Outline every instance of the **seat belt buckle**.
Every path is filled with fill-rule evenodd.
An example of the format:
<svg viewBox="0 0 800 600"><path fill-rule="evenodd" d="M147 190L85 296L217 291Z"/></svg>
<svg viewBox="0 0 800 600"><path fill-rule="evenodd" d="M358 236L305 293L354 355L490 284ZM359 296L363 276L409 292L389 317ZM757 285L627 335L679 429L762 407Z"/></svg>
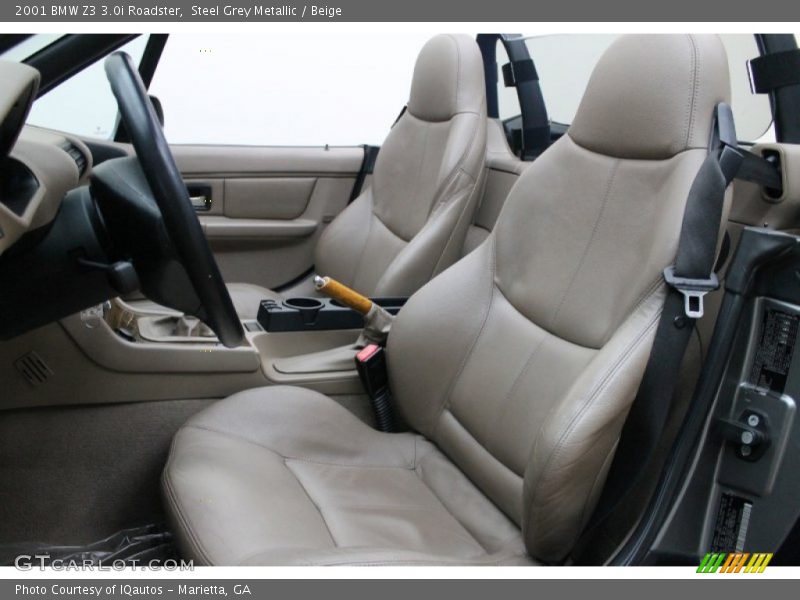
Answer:
<svg viewBox="0 0 800 600"><path fill-rule="evenodd" d="M368 395L372 398L374 398L387 390L388 385L388 380L384 349L376 344L368 344L356 354L355 359L356 367L360 378Z"/></svg>
<svg viewBox="0 0 800 600"><path fill-rule="evenodd" d="M663 275L666 282L669 286L675 289L684 296L684 310L687 317L693 319L698 319L703 317L704 313L704 298L706 294L719 288L719 281L716 273L711 273L710 277L706 279L699 279L676 276L674 270L674 265L664 269Z"/></svg>
<svg viewBox="0 0 800 600"><path fill-rule="evenodd" d="M355 355L355 363L359 377L370 400L375 414L376 423L379 430L388 433L395 432L397 428L391 403L391 397L389 387L387 366L384 348L376 344L368 344Z"/></svg>

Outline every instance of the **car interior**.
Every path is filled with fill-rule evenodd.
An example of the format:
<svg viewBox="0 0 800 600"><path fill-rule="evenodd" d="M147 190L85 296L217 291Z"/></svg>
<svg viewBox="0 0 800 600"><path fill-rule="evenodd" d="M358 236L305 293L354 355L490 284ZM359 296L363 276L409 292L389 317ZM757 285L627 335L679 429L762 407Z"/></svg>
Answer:
<svg viewBox="0 0 800 600"><path fill-rule="evenodd" d="M381 146L176 145L163 133L171 111L149 89L171 35L149 35L138 62L124 51L135 35L71 34L51 37L23 52L38 36L0 35L0 505L0 565L31 552L98 562L181 559L200 565L695 565L710 551L773 552L772 564L800 564L800 426L795 415L800 385L800 353L794 354L800 318L800 73L791 66L800 52L793 34L617 35L588 67L569 123L554 119L548 60L568 73L587 36L575 33L554 60L523 34L436 34L407 62L412 84ZM100 65L118 111L116 130L105 140L30 123L31 107L93 65ZM771 124L751 140L738 135L751 115L751 96L762 102Z"/></svg>

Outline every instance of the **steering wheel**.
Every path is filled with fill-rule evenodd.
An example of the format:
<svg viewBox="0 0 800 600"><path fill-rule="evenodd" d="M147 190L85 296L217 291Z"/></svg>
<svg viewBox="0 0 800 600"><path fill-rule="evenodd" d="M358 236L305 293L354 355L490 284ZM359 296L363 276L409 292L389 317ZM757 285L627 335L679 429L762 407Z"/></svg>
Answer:
<svg viewBox="0 0 800 600"><path fill-rule="evenodd" d="M170 259L153 260L152 249L148 258L140 261L143 270L150 273L140 273L145 294L199 318L212 328L224 346L233 347L240 345L244 337L242 325L190 200L187 188L177 167L159 121L141 78L130 57L125 52L116 52L105 60L105 71L138 159L138 164L130 159L119 159L98 176L98 180L114 180L115 195L127 196L127 200L138 205L138 215L148 213L141 230L157 221L159 244ZM137 220L126 223L129 251L146 253L148 249L131 248L137 244L147 244L146 232L138 240L134 239ZM179 293L172 293L179 283L184 289ZM192 291L186 290L187 275ZM147 294L147 281L154 293ZM156 206L161 215L153 215ZM168 301L180 295L180 301Z"/></svg>

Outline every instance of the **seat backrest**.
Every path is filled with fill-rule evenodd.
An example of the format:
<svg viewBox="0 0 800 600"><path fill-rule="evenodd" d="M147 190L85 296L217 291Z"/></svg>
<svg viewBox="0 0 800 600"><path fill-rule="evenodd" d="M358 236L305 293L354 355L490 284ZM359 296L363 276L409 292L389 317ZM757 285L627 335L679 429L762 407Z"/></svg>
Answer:
<svg viewBox="0 0 800 600"><path fill-rule="evenodd" d="M368 296L398 296L409 295L457 260L480 192L486 143L486 105L482 58L476 42L466 35L438 35L425 44L416 62L407 109L391 130L378 155L371 185L326 228L318 243L315 260L317 272L332 276Z"/></svg>
<svg viewBox="0 0 800 600"><path fill-rule="evenodd" d="M527 548L532 557L549 562L560 562L568 554L597 501L627 413L641 381L665 297L662 270L674 260L688 191L707 154L715 105L729 98L727 57L717 36L657 35L623 37L611 46L596 66L571 129L523 172L503 208L495 228L484 243L413 296L395 321L387 346L391 383L398 407L409 424L438 445L523 531Z"/></svg>

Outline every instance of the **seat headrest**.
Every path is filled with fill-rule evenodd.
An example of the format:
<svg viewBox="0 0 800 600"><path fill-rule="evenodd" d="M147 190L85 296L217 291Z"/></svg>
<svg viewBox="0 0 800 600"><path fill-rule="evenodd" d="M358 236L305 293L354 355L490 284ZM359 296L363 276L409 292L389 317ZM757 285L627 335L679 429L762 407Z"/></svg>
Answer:
<svg viewBox="0 0 800 600"><path fill-rule="evenodd" d="M451 119L456 113L471 112L478 113L485 103L485 88L482 58L476 41L466 35L442 34L430 39L423 47L416 61L407 110L417 118L428 121L445 121Z"/></svg>
<svg viewBox="0 0 800 600"><path fill-rule="evenodd" d="M574 120L568 132L573 141L587 149L610 156L632 159L665 159L691 148L708 147L715 105L720 102L730 102L730 86L727 56L720 38L715 35L627 35L616 40L603 55L594 70Z"/></svg>

